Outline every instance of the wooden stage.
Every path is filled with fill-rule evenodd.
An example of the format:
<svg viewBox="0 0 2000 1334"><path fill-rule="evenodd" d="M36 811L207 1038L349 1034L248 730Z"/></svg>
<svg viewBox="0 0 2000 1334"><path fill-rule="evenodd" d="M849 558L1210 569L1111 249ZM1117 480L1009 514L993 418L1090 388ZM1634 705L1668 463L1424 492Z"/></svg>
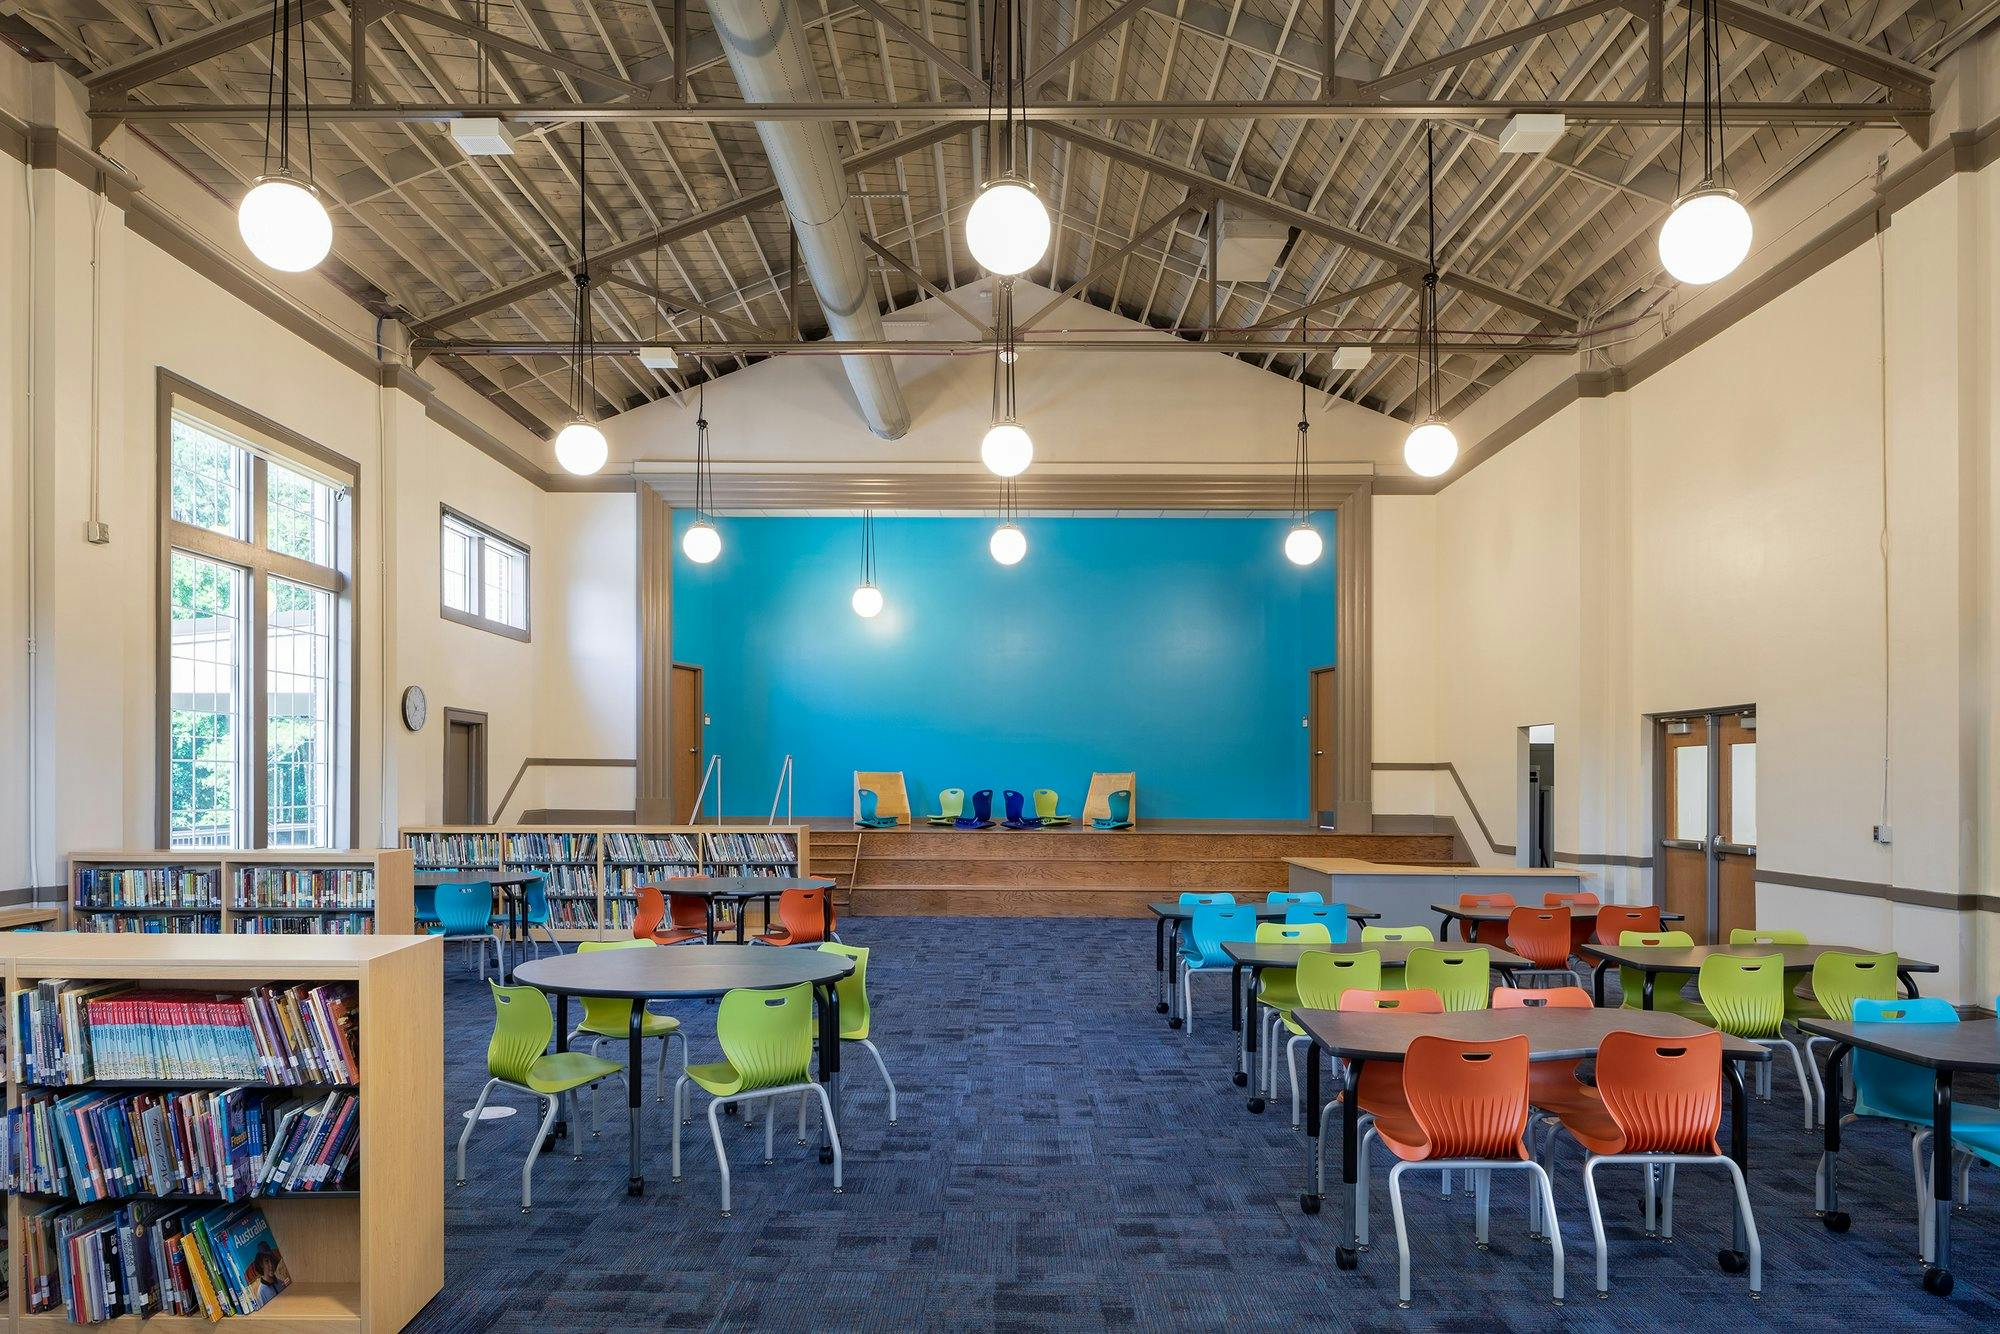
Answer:
<svg viewBox="0 0 2000 1334"><path fill-rule="evenodd" d="M1453 839L1445 834L1338 834L1303 823L1243 820L1152 820L1126 831L1097 831L1078 825L1042 830L963 830L923 825L887 830L859 830L841 821L810 821L814 873L834 876L852 897L846 912L863 915L1141 916L1148 902L1190 890L1224 890L1257 895L1287 887L1287 857L1346 858L1379 862L1450 864Z"/></svg>

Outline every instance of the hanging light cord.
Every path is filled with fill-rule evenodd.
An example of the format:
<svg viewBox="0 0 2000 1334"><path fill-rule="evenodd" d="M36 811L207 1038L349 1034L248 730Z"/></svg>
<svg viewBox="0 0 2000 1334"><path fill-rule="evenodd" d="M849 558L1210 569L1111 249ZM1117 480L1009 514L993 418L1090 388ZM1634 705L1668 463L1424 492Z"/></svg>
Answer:
<svg viewBox="0 0 2000 1334"><path fill-rule="evenodd" d="M1016 421L1016 395L1015 364L1018 356L1015 342L1012 279L1000 281L1000 297L996 314L996 342L992 418L995 423Z"/></svg>
<svg viewBox="0 0 2000 1334"><path fill-rule="evenodd" d="M875 568L873 526L872 510L864 509L862 524L862 558L860 582L865 586L873 586Z"/></svg>
<svg viewBox="0 0 2000 1334"><path fill-rule="evenodd" d="M1440 412L1437 288L1438 282L1435 206L1435 170L1432 126L1426 125L1426 207L1428 234L1427 270L1424 276L1420 298L1418 340L1419 373L1422 379L1416 405L1425 413L1424 420L1435 418Z"/></svg>
<svg viewBox="0 0 2000 1334"><path fill-rule="evenodd" d="M1298 425L1294 489L1294 506L1299 522L1305 522L1310 511L1310 486L1308 462L1308 447L1309 425L1307 416L1308 402L1308 388L1302 364L1300 381L1301 393L1301 410Z"/></svg>
<svg viewBox="0 0 2000 1334"><path fill-rule="evenodd" d="M260 176L271 176L274 147L277 155L278 176L291 177L290 141L291 127L290 76L291 72L293 12L292 0L272 0L272 45L267 84L265 142ZM299 70L305 134L306 184L310 187L313 177L310 89L307 73L305 44L302 37L299 43Z"/></svg>
<svg viewBox="0 0 2000 1334"><path fill-rule="evenodd" d="M708 423L705 417L705 380L697 386L697 446L695 488L695 508L698 521L707 521L713 504L713 486L708 443ZM700 327L705 334L705 319Z"/></svg>
<svg viewBox="0 0 2000 1334"><path fill-rule="evenodd" d="M590 308L590 282L588 245L587 168L587 127L579 124L579 265L575 278L576 289L575 350L572 360L571 386L573 411L578 422L587 420L586 403L594 400L594 340Z"/></svg>
<svg viewBox="0 0 2000 1334"><path fill-rule="evenodd" d="M1702 187L1717 185L1725 172L1724 118L1722 102L1723 80L1719 43L1715 38L1716 0L1702 0L1700 7L1700 29L1699 46L1703 66L1701 82ZM1683 82L1676 173L1676 198L1685 193L1686 140L1688 132L1688 112L1691 90L1691 69L1697 45L1695 5L1689 5L1683 63Z"/></svg>

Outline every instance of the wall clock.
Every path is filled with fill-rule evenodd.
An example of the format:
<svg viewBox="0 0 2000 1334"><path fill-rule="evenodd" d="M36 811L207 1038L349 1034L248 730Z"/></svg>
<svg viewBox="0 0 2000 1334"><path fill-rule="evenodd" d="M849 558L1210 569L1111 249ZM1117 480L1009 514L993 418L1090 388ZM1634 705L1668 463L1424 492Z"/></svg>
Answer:
<svg viewBox="0 0 2000 1334"><path fill-rule="evenodd" d="M421 731L427 719L427 698L421 686L412 685L405 689L402 698L402 715L407 729L413 733Z"/></svg>

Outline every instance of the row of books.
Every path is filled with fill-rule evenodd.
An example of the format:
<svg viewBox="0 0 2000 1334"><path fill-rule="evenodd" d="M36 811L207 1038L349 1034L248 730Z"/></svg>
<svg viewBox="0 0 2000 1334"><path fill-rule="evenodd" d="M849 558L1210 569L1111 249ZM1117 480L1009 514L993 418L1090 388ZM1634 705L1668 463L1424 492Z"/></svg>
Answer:
<svg viewBox="0 0 2000 1334"><path fill-rule="evenodd" d="M503 854L508 863L594 862L597 857L596 835L580 833L535 833L509 833L503 836Z"/></svg>
<svg viewBox="0 0 2000 1334"><path fill-rule="evenodd" d="M81 932L99 933L184 934L221 934L221 917L218 909L178 911L165 915L126 916L115 913L88 912L77 914L75 928Z"/></svg>
<svg viewBox="0 0 2000 1334"><path fill-rule="evenodd" d="M605 834L605 856L607 861L616 863L643 864L666 862L698 862L700 855L694 836L690 834L625 833L615 832Z"/></svg>
<svg viewBox="0 0 2000 1334"><path fill-rule="evenodd" d="M292 1282L275 1237L260 1208L246 1204L189 1208L137 1203L120 1206L57 1207L23 1216L27 1311L65 1309L72 1322L95 1323L121 1316L206 1315L212 1320L259 1311Z"/></svg>
<svg viewBox="0 0 2000 1334"><path fill-rule="evenodd" d="M641 867L607 867L605 878L607 894L635 891L640 885L655 884L667 878L681 876L694 876L700 874L700 869L695 863L665 863Z"/></svg>
<svg viewBox="0 0 2000 1334"><path fill-rule="evenodd" d="M220 906L219 868L198 868L174 866L150 866L142 867L82 867L76 871L75 901L78 906L104 908L145 907L215 908Z"/></svg>
<svg viewBox="0 0 2000 1334"><path fill-rule="evenodd" d="M707 860L712 863L779 863L795 866L797 859L797 846L795 836L789 834L761 833L719 833L707 835Z"/></svg>
<svg viewBox="0 0 2000 1334"><path fill-rule="evenodd" d="M30 1093L7 1113L4 1143L0 1143L0 1173L12 1191L72 1197L81 1204L139 1196L212 1196L229 1202L258 1195L336 1190L347 1182L358 1146L359 1108L355 1093L341 1089L307 1098L237 1087L217 1090L49 1093Z"/></svg>
<svg viewBox="0 0 2000 1334"><path fill-rule="evenodd" d="M598 923L595 897L578 898L552 898L550 902L551 924L557 929L595 928Z"/></svg>
<svg viewBox="0 0 2000 1334"><path fill-rule="evenodd" d="M497 833L463 834L418 833L406 835L406 842L412 851L415 864L420 868L455 868L472 867L497 868L500 863L500 842Z"/></svg>
<svg viewBox="0 0 2000 1334"><path fill-rule="evenodd" d="M636 900L628 898L607 898L604 904L604 925L607 929L622 930L630 928L636 917Z"/></svg>
<svg viewBox="0 0 2000 1334"><path fill-rule="evenodd" d="M236 932L246 934L289 935L354 935L375 933L375 917L370 912L290 914L280 912L255 915L237 914L233 919Z"/></svg>
<svg viewBox="0 0 2000 1334"><path fill-rule="evenodd" d="M280 1085L353 1083L358 1081L357 995L351 983L256 988L242 994L184 991L144 991L126 982L46 979L13 994L17 1038L13 1055L16 1081L37 1084L82 1084L97 1080L259 1082Z"/></svg>
<svg viewBox="0 0 2000 1334"><path fill-rule="evenodd" d="M253 867L238 872L234 904L239 909L279 908L374 908L376 900L374 871L366 867L299 868L295 867Z"/></svg>
<svg viewBox="0 0 2000 1334"><path fill-rule="evenodd" d="M550 864L544 865L523 866L518 869L531 870L543 875L546 888L551 895L575 895L594 896L596 889L595 866L584 865Z"/></svg>
<svg viewBox="0 0 2000 1334"><path fill-rule="evenodd" d="M711 863L707 868L707 873L713 875L726 875L745 878L780 878L794 876L797 872L795 864L790 862L777 863L751 863L737 864Z"/></svg>

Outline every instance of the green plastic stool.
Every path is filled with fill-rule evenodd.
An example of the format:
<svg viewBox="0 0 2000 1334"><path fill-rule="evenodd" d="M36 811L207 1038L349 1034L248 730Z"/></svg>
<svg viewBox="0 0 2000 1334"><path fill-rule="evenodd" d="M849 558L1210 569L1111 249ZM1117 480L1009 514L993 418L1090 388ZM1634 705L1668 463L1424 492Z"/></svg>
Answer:
<svg viewBox="0 0 2000 1334"><path fill-rule="evenodd" d="M966 794L962 788L953 787L941 790L939 794L940 813L928 817L928 824L948 826L963 814Z"/></svg>
<svg viewBox="0 0 2000 1334"><path fill-rule="evenodd" d="M490 1077L481 1090L458 1141L456 1185L464 1186L466 1146L496 1085L502 1085L541 1099L547 1107L522 1169L522 1213L532 1208L532 1171L564 1098L568 1099L571 1121L576 1120L574 1091L624 1071L624 1065L581 1052L547 1052L555 1020L545 995L533 986L489 983L496 1008L496 1023L489 1042L487 1062ZM595 1134L595 1098L593 1094L593 1130Z"/></svg>
<svg viewBox="0 0 2000 1334"><path fill-rule="evenodd" d="M1051 789L1036 789L1033 794L1036 813L1044 826L1051 827L1067 825L1072 822L1070 818L1059 813L1058 806L1059 798L1057 792Z"/></svg>

